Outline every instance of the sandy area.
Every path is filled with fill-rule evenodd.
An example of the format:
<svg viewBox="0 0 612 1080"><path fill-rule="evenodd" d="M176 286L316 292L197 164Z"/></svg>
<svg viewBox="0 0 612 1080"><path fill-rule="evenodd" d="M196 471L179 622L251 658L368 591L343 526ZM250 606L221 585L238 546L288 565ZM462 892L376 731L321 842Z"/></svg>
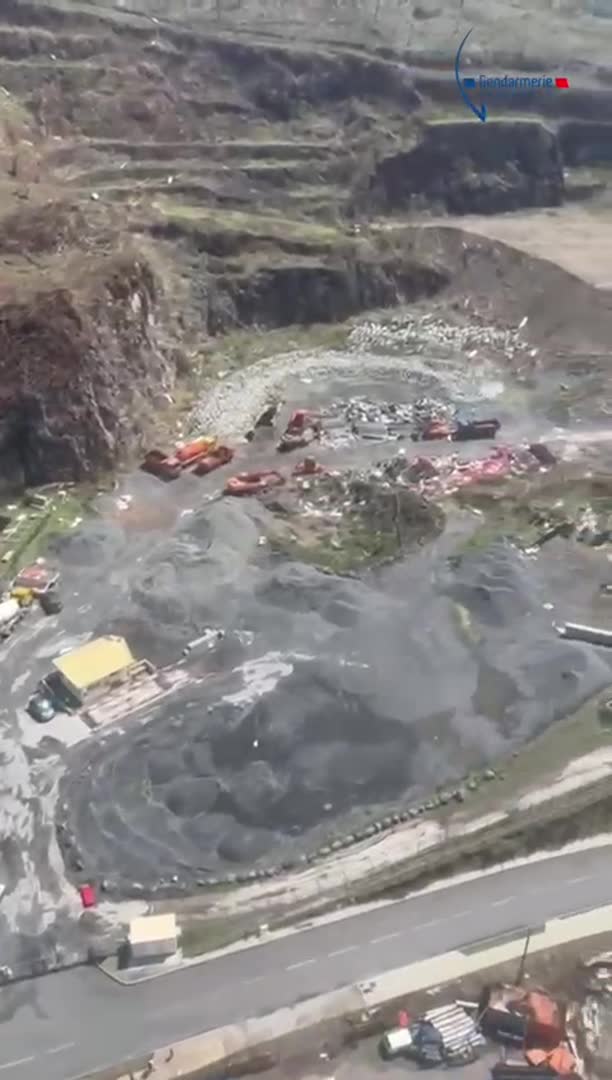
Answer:
<svg viewBox="0 0 612 1080"><path fill-rule="evenodd" d="M565 207L491 216L467 215L460 219L460 228L513 246L532 256L551 261L590 284L602 289L612 288L612 210L603 210L599 213L582 207ZM439 218L426 223L430 226L450 225L448 219Z"/></svg>

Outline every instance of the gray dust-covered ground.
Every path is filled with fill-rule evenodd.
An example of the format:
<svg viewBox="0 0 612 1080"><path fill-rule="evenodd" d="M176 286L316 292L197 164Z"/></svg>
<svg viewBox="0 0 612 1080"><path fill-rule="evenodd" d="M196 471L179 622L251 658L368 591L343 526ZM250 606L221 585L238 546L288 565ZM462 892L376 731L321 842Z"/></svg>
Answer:
<svg viewBox="0 0 612 1080"><path fill-rule="evenodd" d="M75 746L61 794L85 874L103 878L120 892L194 882L200 876L289 862L341 830L350 831L388 808L420 796L524 741L609 681L609 668L600 655L559 641L545 603L553 596L563 611L580 609L584 592L568 569L568 545L534 560L502 542L464 556L458 565L448 558L474 524L471 512L449 516L446 533L398 562L357 577L337 577L271 554L260 542L267 513L256 500L204 500L220 488L219 474L202 482L190 477L168 486L141 475L128 478L133 528L103 519L88 524L59 547L67 578L81 595L87 590L89 625L126 634L135 651L161 664L174 660L185 643L209 626L222 626L228 635L215 654L193 659L194 673L208 678L163 705L149 723ZM450 349L406 356L389 345L345 372L340 361L325 373L310 364L308 377L283 381L285 404L319 405L358 392L380 400L411 400L424 393L501 416L507 440L553 431L535 396L506 380L491 360L473 365L468 377L461 356ZM394 444L361 444L323 452L334 464L364 464L393 453ZM241 451L241 462L276 462L272 442L266 437ZM176 505L176 521L155 531L147 526L148 505ZM478 643L460 632L455 605L466 608L480 631ZM406 443L408 456L419 451Z"/></svg>

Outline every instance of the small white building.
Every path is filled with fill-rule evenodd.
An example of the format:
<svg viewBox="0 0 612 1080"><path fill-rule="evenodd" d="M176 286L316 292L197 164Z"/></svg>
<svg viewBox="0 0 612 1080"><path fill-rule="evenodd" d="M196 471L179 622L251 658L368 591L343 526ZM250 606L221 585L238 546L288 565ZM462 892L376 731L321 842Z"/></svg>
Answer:
<svg viewBox="0 0 612 1080"><path fill-rule="evenodd" d="M129 961L134 964L162 961L177 953L179 931L174 913L158 915L144 916L133 919L129 925L128 941Z"/></svg>

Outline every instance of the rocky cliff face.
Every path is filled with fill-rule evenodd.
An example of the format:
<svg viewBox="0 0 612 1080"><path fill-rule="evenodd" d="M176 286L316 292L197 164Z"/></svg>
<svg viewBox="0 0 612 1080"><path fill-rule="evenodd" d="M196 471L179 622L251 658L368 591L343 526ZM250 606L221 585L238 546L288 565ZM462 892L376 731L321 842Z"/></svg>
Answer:
<svg viewBox="0 0 612 1080"><path fill-rule="evenodd" d="M423 138L413 149L388 156L381 161L373 174L370 191L376 202L386 209L409 206L416 197L438 204L451 213L498 213L529 206L554 206L562 203L564 186L562 161L557 136L539 123L530 121L515 122L489 121L485 124L466 122L430 124L425 130Z"/></svg>
<svg viewBox="0 0 612 1080"><path fill-rule="evenodd" d="M98 267L93 281L79 283L79 289L40 288L26 300L7 302L0 309L0 482L4 488L40 484L54 480L79 480L113 467L128 448L140 439L143 427L162 393L172 387L175 375L173 366L156 344L155 311L158 287L148 266L137 258L121 257Z"/></svg>
<svg viewBox="0 0 612 1080"><path fill-rule="evenodd" d="M442 270L415 261L396 258L338 258L333 262L314 262L310 265L279 266L266 269L245 277L222 277L217 283L218 297L223 301L214 308L224 312L224 326L255 325L272 328L299 324L340 322L367 308L386 307L431 295L448 282ZM221 328L213 322L211 329Z"/></svg>
<svg viewBox="0 0 612 1080"><path fill-rule="evenodd" d="M559 126L559 140L565 162L571 166L609 164L612 160L612 123L593 121L583 122L569 121Z"/></svg>

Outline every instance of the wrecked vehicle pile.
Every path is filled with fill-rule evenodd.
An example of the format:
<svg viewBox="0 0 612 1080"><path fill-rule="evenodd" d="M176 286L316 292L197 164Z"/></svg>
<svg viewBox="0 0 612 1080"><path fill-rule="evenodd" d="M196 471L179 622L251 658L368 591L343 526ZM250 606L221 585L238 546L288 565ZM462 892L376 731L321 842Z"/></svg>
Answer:
<svg viewBox="0 0 612 1080"><path fill-rule="evenodd" d="M435 1007L414 1018L404 1009L398 1013L398 1026L386 1032L379 1044L380 1055L385 1060L403 1057L424 1068L466 1065L476 1061L492 1042L501 1044L503 1053L490 1070L494 1080L518 1077L533 1080L548 1076L585 1076L585 1065L578 1052L577 1041L583 1034L583 1026L575 1023L575 1012L543 988L526 989L519 985L496 984L484 986L477 1002L460 1001ZM592 1004L587 1015L590 1023L594 1015Z"/></svg>
<svg viewBox="0 0 612 1080"><path fill-rule="evenodd" d="M233 449L218 443L216 436L202 436L176 447L174 453L168 454L156 449L148 451L141 465L142 470L164 481L176 480L180 475L189 472L197 476L203 476L231 462L234 456Z"/></svg>
<svg viewBox="0 0 612 1080"><path fill-rule="evenodd" d="M498 447L485 457L472 460L464 460L457 454L435 459L419 456L407 466L405 457L396 458L384 467L393 471L403 466L404 472L399 472L399 478L416 486L423 495L430 497L450 496L461 489L472 485L500 481L512 476L520 476L545 469L528 447L515 448L507 447Z"/></svg>
<svg viewBox="0 0 612 1080"><path fill-rule="evenodd" d="M346 401L337 401L317 413L316 420L311 414L308 421L312 439L320 438L324 444L333 447L352 438L377 441L401 441L409 435L413 441L427 441L436 440L465 441L486 439L494 440L501 426L498 418L482 418L462 415L458 407L448 402L429 397L421 397L412 402L373 401L363 397L354 397ZM293 417L279 445L279 450L307 445L304 441L297 443ZM308 414L301 410L293 415L301 419Z"/></svg>

